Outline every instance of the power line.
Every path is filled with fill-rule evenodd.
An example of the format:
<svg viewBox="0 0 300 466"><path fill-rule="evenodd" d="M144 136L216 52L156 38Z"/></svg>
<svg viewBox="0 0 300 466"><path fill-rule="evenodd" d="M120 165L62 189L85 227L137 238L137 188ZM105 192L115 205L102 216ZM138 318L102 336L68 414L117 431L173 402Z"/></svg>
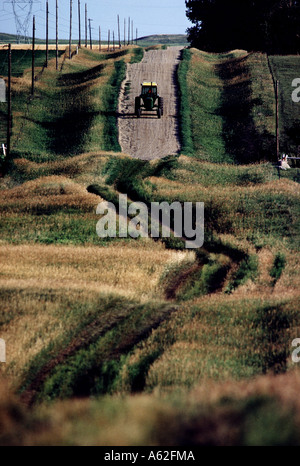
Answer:
<svg viewBox="0 0 300 466"><path fill-rule="evenodd" d="M56 23L56 16L55 7L52 12L47 2L42 6L40 0L6 0L4 3L15 7L14 15L5 10L3 10L7 18L1 18L0 21L8 21L14 17L18 21L17 38L18 42L22 41L29 42L30 38L28 32L28 26L30 19L30 14L33 15L33 5L36 4L40 5L40 10L35 14L37 22L35 27L40 31L36 33L37 37L44 38L45 30L47 36L47 30L51 36L51 41L54 37L54 32L57 28L62 40L68 40L74 26L77 30L78 38L77 38L79 46L81 45L82 36L84 36L84 26L85 28L85 45L88 46L88 34L89 36L89 41L98 39L92 29L89 30L87 14L87 3L85 3L85 10L86 16L85 20L86 24L81 19L81 0L78 0L78 18L73 17L68 19L62 16L59 17L59 27ZM101 21L103 36L107 35L103 23L110 32L110 39L113 40L113 32L117 26L117 36L114 37L121 47L120 15L116 15L117 24L112 25L112 21ZM128 45L134 43L133 24L132 18L128 16L128 36L127 41ZM124 17L124 46L126 43L126 20ZM23 32L21 32L21 22L23 26Z"/></svg>
<svg viewBox="0 0 300 466"><path fill-rule="evenodd" d="M8 3L12 5L12 8L15 20L17 36L18 43L23 39L25 43L28 42L28 30L32 13L33 5L35 3L40 3L40 0L7 0L3 3Z"/></svg>

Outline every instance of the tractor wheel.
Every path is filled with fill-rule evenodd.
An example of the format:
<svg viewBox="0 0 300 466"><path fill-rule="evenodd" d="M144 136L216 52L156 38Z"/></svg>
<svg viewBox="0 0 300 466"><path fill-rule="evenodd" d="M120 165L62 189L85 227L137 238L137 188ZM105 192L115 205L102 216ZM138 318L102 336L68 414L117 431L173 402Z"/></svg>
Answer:
<svg viewBox="0 0 300 466"><path fill-rule="evenodd" d="M161 97L159 97L159 100L158 105L161 110L161 116L163 116L163 110L164 104L163 106L164 102L163 104L163 98Z"/></svg>
<svg viewBox="0 0 300 466"><path fill-rule="evenodd" d="M140 105L140 97L136 97L135 100L135 112L136 116L140 117L141 112Z"/></svg>
<svg viewBox="0 0 300 466"><path fill-rule="evenodd" d="M161 108L158 108L157 110L157 114L158 118L161 118L162 112L161 113Z"/></svg>

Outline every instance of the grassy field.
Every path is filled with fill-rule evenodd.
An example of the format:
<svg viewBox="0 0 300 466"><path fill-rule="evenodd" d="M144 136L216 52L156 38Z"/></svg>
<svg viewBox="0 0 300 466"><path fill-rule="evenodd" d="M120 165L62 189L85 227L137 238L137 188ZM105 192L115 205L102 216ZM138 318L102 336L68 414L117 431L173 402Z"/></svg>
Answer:
<svg viewBox="0 0 300 466"><path fill-rule="evenodd" d="M16 45L22 45L22 46L31 44L32 42L32 37L28 37L27 42L25 45L23 37L20 44L18 44L18 40L17 35L14 34L0 33L0 43L2 44L6 44L10 43ZM43 39L35 38L36 45L37 44L45 44L45 39ZM68 39L59 39L59 44L67 44L69 43ZM48 44L54 44L56 43L55 39L50 39ZM23 44L22 42L23 39Z"/></svg>
<svg viewBox="0 0 300 466"><path fill-rule="evenodd" d="M280 82L279 96L280 142L280 153L287 152L295 156L299 149L298 121L300 115L299 104L292 101L292 82L298 76L299 58L294 56L286 57L272 56L268 58L265 54L249 53L237 50L226 54L209 54L195 50L186 50L181 68L183 69L183 86L188 86L188 92L184 91L184 112L191 114L183 116L183 121L187 121L187 127L183 129L183 154L192 154L200 160L230 163L250 163L266 160L276 163L275 118L275 99L273 79ZM267 70L270 66L272 74Z"/></svg>
<svg viewBox="0 0 300 466"><path fill-rule="evenodd" d="M172 46L188 46L187 37L187 36L182 34L172 35L166 35L163 34L159 35L153 35L142 37L137 39L137 45L144 47L157 45Z"/></svg>
<svg viewBox="0 0 300 466"><path fill-rule="evenodd" d="M113 53L82 50L70 60L62 55L57 73L53 59L37 80L35 97L29 100L30 76L26 70L13 80L13 112L12 157L0 182L1 223L0 227L1 289L0 336L6 341L7 363L0 365L0 445L149 445L168 446L205 445L300 445L299 366L291 360L292 341L299 336L299 184L296 171L280 172L273 166L274 106L271 77L265 55L237 51L224 55L212 55L193 49L184 52L178 75L181 95L180 126L183 150L181 155L149 162L134 159L119 152L116 123L116 103L126 64L141 60L143 48L130 47ZM179 238L99 238L96 233L98 203L103 200L115 203L120 192L127 193L129 201L205 202L205 242L201 249L187 250Z"/></svg>
<svg viewBox="0 0 300 466"><path fill-rule="evenodd" d="M30 49L24 50L15 50L13 49L11 53L12 63L11 61L12 68L11 72L13 77L21 77L25 70L31 70L32 62L32 52ZM0 64L1 62L0 71L0 76L6 77L8 72L8 63L7 50L2 49L0 52ZM35 66L39 68L43 66L46 60L45 51L39 50L35 50ZM56 50L49 50L48 55L50 60L56 56ZM63 50L59 50L59 57L63 54Z"/></svg>
<svg viewBox="0 0 300 466"><path fill-rule="evenodd" d="M125 63L127 51L104 54L84 49L80 58L75 56L71 62L62 57L60 64L64 69L63 73L59 74L51 67L45 70L41 83L37 79L36 92L36 98L29 102L27 95L30 84L30 72L25 72L22 78L13 89L13 110L16 116L13 120L13 132L12 149L15 155L20 154L33 161L40 162L44 161L55 160L58 155L68 157L96 149L111 150L119 150L115 112L120 84L125 74Z"/></svg>
<svg viewBox="0 0 300 466"><path fill-rule="evenodd" d="M187 102L183 108L191 107L190 120L191 135L186 136L190 141L188 145L186 155L190 153L202 160L221 163L245 163L256 162L260 160L274 160L275 126L274 114L275 110L273 87L266 56L259 54L249 54L244 51L234 51L227 54L208 54L194 49L189 59L188 72L185 72L188 90L185 94ZM191 54L190 50L186 51L186 55Z"/></svg>
<svg viewBox="0 0 300 466"><path fill-rule="evenodd" d="M144 36L137 39L137 45L144 47L159 45L167 45L171 46L173 45L188 46L187 36L183 34L161 34L155 35ZM17 37L12 34L8 34L0 33L0 43L6 44L9 43L15 44L17 41ZM68 45L69 41L68 39L60 39L58 44L64 44ZM37 38L36 41L37 44L43 44L46 42ZM48 44L55 44L55 40L50 40ZM122 46L124 42L121 40ZM71 42L76 44L76 41ZM105 43L105 41L102 42Z"/></svg>
<svg viewBox="0 0 300 466"><path fill-rule="evenodd" d="M17 77L21 78L26 70L28 75L32 65L32 53L29 48L26 50L12 50L11 57L12 63L11 61L12 67L11 72L13 78ZM6 138L6 125L7 103L0 103L0 143L5 142ZM0 77L7 78L8 70L8 60L7 49L0 49ZM35 63L37 68L43 67L46 59L45 55L45 51L37 50L35 53ZM56 52L53 50L49 50L49 59L56 57ZM61 56L64 52L60 50L58 55Z"/></svg>

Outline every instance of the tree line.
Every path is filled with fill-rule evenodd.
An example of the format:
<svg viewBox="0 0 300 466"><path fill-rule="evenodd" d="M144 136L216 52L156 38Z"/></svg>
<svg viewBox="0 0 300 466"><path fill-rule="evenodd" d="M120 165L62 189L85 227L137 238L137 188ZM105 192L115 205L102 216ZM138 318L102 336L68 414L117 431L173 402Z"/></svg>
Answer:
<svg viewBox="0 0 300 466"><path fill-rule="evenodd" d="M226 51L234 49L244 49L250 51L260 51L272 54L300 54L300 0L186 0L186 14L193 25L187 30L189 43L193 47L212 52Z"/></svg>

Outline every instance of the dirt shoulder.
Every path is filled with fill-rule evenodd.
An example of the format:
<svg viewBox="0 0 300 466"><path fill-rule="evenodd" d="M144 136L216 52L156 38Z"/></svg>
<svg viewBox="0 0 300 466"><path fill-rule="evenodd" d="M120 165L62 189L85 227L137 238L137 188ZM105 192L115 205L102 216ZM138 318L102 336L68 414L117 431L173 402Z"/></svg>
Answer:
<svg viewBox="0 0 300 466"><path fill-rule="evenodd" d="M165 50L151 50L145 53L143 60L139 63L135 64L127 65L127 72L126 79L122 85L119 101L119 116L118 120L119 134L119 142L124 153L128 153L133 157L145 160L149 160L177 154L180 149L178 130L177 105L176 70L180 60L180 52L183 47L169 47ZM140 86L143 81L153 81L157 82L159 95L164 98L164 114L162 118L158 119L156 113L145 113L138 119L134 114L134 97L140 94ZM126 91L126 84L130 86L130 92Z"/></svg>

